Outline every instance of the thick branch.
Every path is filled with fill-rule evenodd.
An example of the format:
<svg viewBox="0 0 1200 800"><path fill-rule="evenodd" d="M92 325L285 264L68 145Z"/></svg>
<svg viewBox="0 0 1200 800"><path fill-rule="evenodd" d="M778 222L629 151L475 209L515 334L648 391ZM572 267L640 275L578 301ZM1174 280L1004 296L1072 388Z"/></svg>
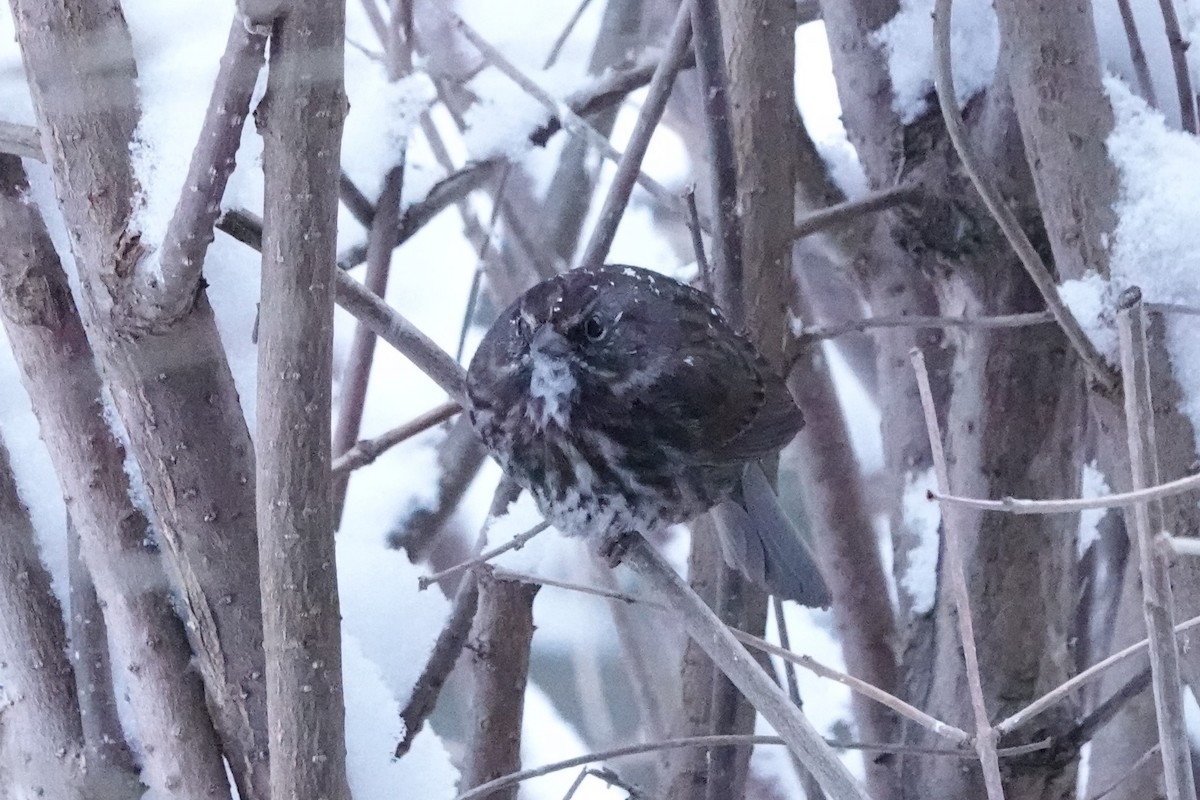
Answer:
<svg viewBox="0 0 1200 800"><path fill-rule="evenodd" d="M272 36L267 95L256 114L264 140L265 208L258 381L258 484L257 509L271 751L271 789L273 798L317 797L349 800L346 772L340 618L334 553L330 431L334 274L345 277L335 266L340 143L346 106L343 78L344 2L329 0L298 5L275 24Z"/></svg>
<svg viewBox="0 0 1200 800"><path fill-rule="evenodd" d="M52 591L49 575L39 558L33 525L18 494L6 447L0 442L0 557L0 653L0 675L8 704L4 711L5 738L14 751L7 765L17 794L76 800L92 800L85 786L84 742L73 671L66 655L66 633L61 609Z"/></svg>
<svg viewBox="0 0 1200 800"><path fill-rule="evenodd" d="M241 14L235 14L203 126L193 153L185 183L166 232L159 261L161 276L150 285L155 288L152 310L155 316L150 322L160 324L188 311L194 303L208 246L213 240L215 223L227 182L236 165L236 155L258 75L263 64L266 39L265 33L251 27Z"/></svg>
<svg viewBox="0 0 1200 800"><path fill-rule="evenodd" d="M175 614L159 555L147 547L148 521L132 504L124 450L116 439L100 403L101 382L63 270L41 218L25 200L24 176L15 157L0 155L0 313L25 385L66 501L85 562L101 604L116 673L122 677L137 735L145 742L167 742L181 735L188 743L187 748L155 747L144 750L142 778L148 786L183 800L216 800L229 795L225 771L198 674L190 666L192 655L181 622Z"/></svg>
<svg viewBox="0 0 1200 800"><path fill-rule="evenodd" d="M118 4L112 0L43 2L10 0L45 150L54 175L59 202L71 235L81 286L81 310L117 410L142 473L165 556L227 760L243 800L262 800L267 796L266 741L261 620L253 510L253 451L226 356L207 301L201 294L189 314L151 336L127 337L122 288L139 255L138 235L129 228L134 183L128 152L138 113L132 49Z"/></svg>
<svg viewBox="0 0 1200 800"><path fill-rule="evenodd" d="M475 576L478 587L478 606L468 646L472 656L473 695L472 716L468 729L471 733L462 774L462 787L472 788L519 769L524 697L528 675L530 646L533 633L532 605L539 586L499 580L483 571ZM492 795L500 800L515 800L517 793L515 785L509 790L498 790Z"/></svg>

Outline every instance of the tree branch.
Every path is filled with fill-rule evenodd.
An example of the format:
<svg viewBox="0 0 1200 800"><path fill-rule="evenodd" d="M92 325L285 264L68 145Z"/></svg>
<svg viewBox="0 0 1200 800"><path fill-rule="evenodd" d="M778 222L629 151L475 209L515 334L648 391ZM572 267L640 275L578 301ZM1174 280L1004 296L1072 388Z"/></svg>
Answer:
<svg viewBox="0 0 1200 800"><path fill-rule="evenodd" d="M0 441L0 531L0 611L0 675L8 703L4 711L5 737L13 751L6 763L16 793L32 797L44 796L66 800L91 800L92 794L85 785L85 749L74 675L66 655L67 639L61 608L52 591L50 577L39 557L33 525L19 496L6 446Z"/></svg>
<svg viewBox="0 0 1200 800"><path fill-rule="evenodd" d="M680 6L663 55L656 68L633 130L619 162L596 224L579 260L581 266L599 266L605 260L641 169L641 164L655 129L664 112L678 73L690 51L691 25L689 5L685 1Z"/></svg>
<svg viewBox="0 0 1200 800"><path fill-rule="evenodd" d="M950 20L951 0L937 0L934 18L934 37L936 57L936 72L935 85L940 106L949 137L966 171L984 203L995 219L1069 341L1097 382L1107 389L1116 388L1118 380L1115 371L1106 363L1060 296L1054 278L1020 225L1013 212L994 185L987 179L971 151L954 91L950 50ZM1052 235L1052 242L1061 241ZM1060 264L1060 269L1066 269L1065 264Z"/></svg>
<svg viewBox="0 0 1200 800"><path fill-rule="evenodd" d="M1158 538L1165 533L1165 522L1160 502L1153 501L1135 504L1132 514L1143 590L1143 610L1148 637L1153 689L1163 764L1163 776L1168 800L1195 800L1196 794L1186 722L1184 717L1178 649L1173 629L1175 611L1169 568L1169 554L1159 546ZM1149 357L1146 344L1145 317L1140 290L1133 288L1126 291L1119 300L1118 323L1132 485L1135 490L1157 483L1159 471L1149 373Z"/></svg>
<svg viewBox="0 0 1200 800"><path fill-rule="evenodd" d="M147 322L156 325L167 324L176 317L189 311L195 301L207 249L214 236L214 224L220 213L221 198L236 164L236 156L255 85L264 61L266 33L248 24L249 20L240 14L235 14L204 122L192 156L186 180L162 243L159 263L161 278L154 278L150 285L155 289L152 308L143 308L155 315Z"/></svg>
<svg viewBox="0 0 1200 800"><path fill-rule="evenodd" d="M996 752L996 733L990 725L984 698L963 561L958 538L957 519L947 508L943 508L945 552L945 569L948 573L957 614L957 625L962 647L972 708L976 726L975 744L982 767L989 800L1003 800L1004 792ZM933 399L923 356L915 347L910 356L917 375L938 485L942 491L948 491L949 474Z"/></svg>
<svg viewBox="0 0 1200 800"><path fill-rule="evenodd" d="M134 183L128 149L137 122L138 102L131 42L116 0L66 0L56 3L10 0L44 148L53 172L59 203L71 235L81 286L81 312L134 456L142 472L165 559L205 685L210 711L242 800L265 800L268 794L261 616L253 509L253 450L229 367L209 305L202 294L188 314L150 336L130 336L124 291L140 253L137 232L129 229Z"/></svg>
<svg viewBox="0 0 1200 800"><path fill-rule="evenodd" d="M868 796L800 712L718 619L660 557L639 534L623 561L652 587L653 592L679 615L689 634L787 742L789 748L815 776L830 800L869 800Z"/></svg>
<svg viewBox="0 0 1200 800"><path fill-rule="evenodd" d="M340 144L346 107L343 77L344 1L329 0L298 5L276 22L272 35L267 95L255 115L264 140L265 208L258 381L258 481L257 510L270 736L271 793L275 798L314 797L349 800L346 765L340 616L334 550L330 439L334 276L348 277L335 268Z"/></svg>
<svg viewBox="0 0 1200 800"><path fill-rule="evenodd" d="M218 800L230 795L213 722L204 706L204 692L181 621L176 617L159 554L147 545L149 523L132 502L124 452L101 406L102 384L63 269L41 218L26 198L27 185L18 158L0 155L0 313L45 443L63 492L84 560L103 610L109 652L124 685L137 735L145 742L167 742L183 736L187 748L151 747L142 752L142 778L150 788L186 800Z"/></svg>

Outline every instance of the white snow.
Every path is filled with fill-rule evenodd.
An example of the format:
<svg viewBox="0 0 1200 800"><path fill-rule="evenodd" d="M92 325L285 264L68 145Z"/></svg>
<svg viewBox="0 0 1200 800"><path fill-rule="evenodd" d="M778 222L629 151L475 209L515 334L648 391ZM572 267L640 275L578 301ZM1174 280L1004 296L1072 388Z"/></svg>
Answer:
<svg viewBox="0 0 1200 800"><path fill-rule="evenodd" d="M929 108L936 62L933 43L933 0L902 0L897 14L872 35L873 42L885 50L894 93L893 108L905 124L912 122ZM991 83L999 48L999 34L997 20L990 0L959 0L954 3L951 21L951 48L955 94L960 103L964 103Z"/></svg>
<svg viewBox="0 0 1200 800"><path fill-rule="evenodd" d="M805 127L829 169L834 182L851 200L867 193L867 182L855 150L849 142L841 117L841 108L833 76L830 52L823 22L818 21L797 27L795 38L796 46L796 77L794 83L797 102Z"/></svg>
<svg viewBox="0 0 1200 800"><path fill-rule="evenodd" d="M455 796L458 773L441 741L427 725L414 739L410 751L399 761L393 757L396 744L403 733L403 725L398 716L400 708L377 663L364 654L360 640L344 632L342 645L343 649L344 696L346 711L347 774L352 796L357 800L393 800L397 795L397 787L403 787L405 796L427 798L450 798Z"/></svg>
<svg viewBox="0 0 1200 800"><path fill-rule="evenodd" d="M1129 286L1140 286L1145 302L1179 304L1200 308L1200 228L1194 221L1195 209L1200 208L1200 140L1168 127L1161 114L1149 108L1118 79L1110 78L1104 82L1115 112L1116 126L1108 140L1108 150L1120 174L1120 196L1115 206L1119 219L1115 233L1111 261L1112 280L1117 291ZM1167 314L1166 343L1175 377L1183 393L1179 409L1191 420L1194 430L1200 434L1200 319L1193 315Z"/></svg>
<svg viewBox="0 0 1200 800"><path fill-rule="evenodd" d="M187 13L174 3L163 3L156 0L126 0L122 5L129 26L138 67L138 86L142 114L131 148L134 172L141 190L141 203L135 211L134 227L142 233L142 241L152 249L161 243L176 204L184 186L192 151L197 143L230 25L234 17L234 3L229 0L215 0L204 14ZM187 35L164 36L164 32L182 26ZM151 251L146 267L159 268Z"/></svg>
<svg viewBox="0 0 1200 800"><path fill-rule="evenodd" d="M1116 296L1113 285L1093 270L1089 270L1081 278L1064 281L1059 287L1059 294L1064 303L1079 322L1085 333L1101 355L1113 364L1119 363L1118 340L1116 328Z"/></svg>
<svg viewBox="0 0 1200 800"><path fill-rule="evenodd" d="M936 480L933 468L929 467L920 472L910 472L906 477L902 498L902 515L905 527L918 536L918 544L910 550L908 568L899 581L899 588L909 596L914 614L927 613L933 609L937 586L937 569L939 550L939 529L941 522L941 512L937 502L929 499L929 492L936 489Z"/></svg>
<svg viewBox="0 0 1200 800"><path fill-rule="evenodd" d="M1078 556L1081 557L1099 537L1098 525L1106 513L1106 509L1088 509L1080 513L1079 532L1077 543ZM1091 462L1083 466L1081 485L1081 497L1086 499L1108 495L1112 491L1103 472L1100 471L1095 462Z"/></svg>

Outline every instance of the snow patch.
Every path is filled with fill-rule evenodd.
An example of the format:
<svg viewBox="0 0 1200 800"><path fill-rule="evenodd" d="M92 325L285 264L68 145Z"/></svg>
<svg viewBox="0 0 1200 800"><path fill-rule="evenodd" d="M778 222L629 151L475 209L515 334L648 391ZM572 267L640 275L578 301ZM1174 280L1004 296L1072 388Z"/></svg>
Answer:
<svg viewBox="0 0 1200 800"><path fill-rule="evenodd" d="M893 109L907 125L929 109L936 61L933 42L933 16L934 0L903 0L897 15L871 35L872 42L885 50L893 88ZM998 22L990 0L961 0L955 3L951 20L951 47L955 93L959 102L964 103L991 83L999 50Z"/></svg>
<svg viewBox="0 0 1200 800"><path fill-rule="evenodd" d="M1107 512L1107 509L1087 509L1080 513L1079 533L1077 543L1077 554L1080 558L1099 538L1099 524ZM1086 499L1104 496L1112 492L1104 474L1093 461L1084 465L1081 478L1081 497Z"/></svg>
<svg viewBox="0 0 1200 800"><path fill-rule="evenodd" d="M1116 296L1112 283L1093 270L1089 270L1081 278L1064 281L1059 287L1060 297L1078 321L1091 342L1110 364L1117 364L1119 360L1119 349L1116 325Z"/></svg>
<svg viewBox="0 0 1200 800"><path fill-rule="evenodd" d="M1200 208L1200 139L1168 127L1161 113L1150 108L1118 79L1108 78L1104 84L1114 109L1116 125L1107 142L1110 155L1120 174L1120 195L1114 206L1119 218L1111 255L1111 274L1115 292L1134 285L1140 286L1145 302L1200 306L1200 229L1194 222L1195 209ZM1190 419L1195 432L1200 433L1200 322L1192 315L1166 314L1165 342L1182 396L1180 411Z"/></svg>
<svg viewBox="0 0 1200 800"><path fill-rule="evenodd" d="M918 537L918 544L909 551L908 567L899 582L900 588L910 597L914 614L925 614L933 609L937 585L937 567L939 551L939 530L941 522L941 512L938 503L929 499L929 493L936 488L935 470L931 467L919 472L910 472L906 477L902 498L902 517L906 528Z"/></svg>

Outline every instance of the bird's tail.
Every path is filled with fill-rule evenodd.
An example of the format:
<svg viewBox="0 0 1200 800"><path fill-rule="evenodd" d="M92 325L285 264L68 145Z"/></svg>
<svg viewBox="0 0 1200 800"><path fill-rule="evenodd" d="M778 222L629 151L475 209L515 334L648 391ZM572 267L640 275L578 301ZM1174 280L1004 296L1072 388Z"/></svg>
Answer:
<svg viewBox="0 0 1200 800"><path fill-rule="evenodd" d="M752 581L780 598L793 600L809 607L828 607L831 597L813 553L784 513L766 476L757 462L746 465L743 471L740 495L713 508L713 516L726 562Z"/></svg>

